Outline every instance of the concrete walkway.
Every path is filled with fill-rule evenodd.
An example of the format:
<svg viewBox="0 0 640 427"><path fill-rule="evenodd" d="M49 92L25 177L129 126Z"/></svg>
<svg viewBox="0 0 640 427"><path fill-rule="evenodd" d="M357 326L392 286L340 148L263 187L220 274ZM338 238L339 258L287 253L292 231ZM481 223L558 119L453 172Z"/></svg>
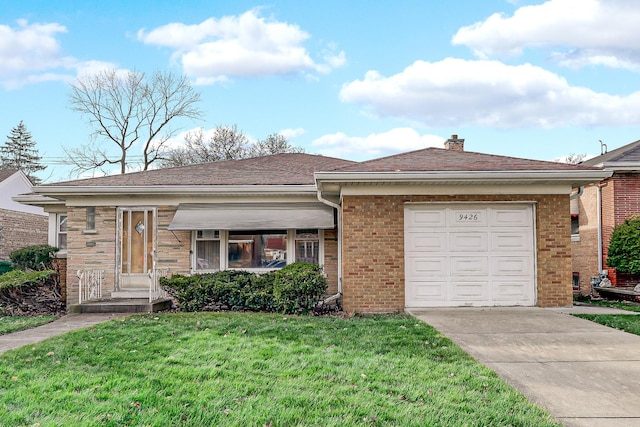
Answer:
<svg viewBox="0 0 640 427"><path fill-rule="evenodd" d="M62 334L66 332L94 325L98 323L105 322L115 318L123 316L122 314L69 314L58 319L50 323L34 328L0 336L0 355L6 351L42 341L50 337Z"/></svg>
<svg viewBox="0 0 640 427"><path fill-rule="evenodd" d="M564 309L520 308L467 308L410 310L411 314L431 325L456 343L477 360L494 371L533 402L545 408L564 426L604 426L609 427L640 426L640 337L568 315L572 313L614 313L631 314L627 311L585 306Z"/></svg>

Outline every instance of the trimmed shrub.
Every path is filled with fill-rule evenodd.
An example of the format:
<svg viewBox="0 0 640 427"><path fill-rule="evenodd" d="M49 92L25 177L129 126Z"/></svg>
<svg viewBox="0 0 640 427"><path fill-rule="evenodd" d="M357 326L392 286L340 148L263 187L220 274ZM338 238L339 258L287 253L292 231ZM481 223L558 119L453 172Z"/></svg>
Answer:
<svg viewBox="0 0 640 427"><path fill-rule="evenodd" d="M306 263L294 263L279 270L258 274L246 271L232 270L189 276L175 275L170 278L161 278L160 283L165 290L176 299L180 310L185 311L223 310L278 311L289 313L309 310L313 308L327 288L326 279L317 265Z"/></svg>
<svg viewBox="0 0 640 427"><path fill-rule="evenodd" d="M53 269L52 261L55 255L59 250L58 248L47 245L32 245L13 251L10 255L11 261L15 264L16 268L24 270L49 270Z"/></svg>
<svg viewBox="0 0 640 427"><path fill-rule="evenodd" d="M636 217L625 220L622 224L615 228L612 234L608 250L607 265L614 268L623 273L640 274L640 217Z"/></svg>
<svg viewBox="0 0 640 427"><path fill-rule="evenodd" d="M275 307L277 311L288 313L312 310L321 297L327 291L327 281L322 271L321 267L315 264L303 262L298 262L286 266L277 272L273 291Z"/></svg>

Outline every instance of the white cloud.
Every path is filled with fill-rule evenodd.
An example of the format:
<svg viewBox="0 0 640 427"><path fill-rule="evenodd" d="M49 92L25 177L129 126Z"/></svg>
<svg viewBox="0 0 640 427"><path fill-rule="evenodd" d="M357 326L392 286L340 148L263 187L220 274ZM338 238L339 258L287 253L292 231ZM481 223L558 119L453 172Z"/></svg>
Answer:
<svg viewBox="0 0 640 427"><path fill-rule="evenodd" d="M472 49L476 55L482 58L505 55L521 55L526 48L539 48L555 50L550 56L566 66L602 65L615 68L640 69L640 47L637 42L640 37L640 3L635 0L550 0L542 4L521 7L511 16L495 13L485 20L459 29L452 39L453 45L465 45Z"/></svg>
<svg viewBox="0 0 640 427"><path fill-rule="evenodd" d="M71 56L64 56L60 43L56 37L60 34L67 32L67 28L57 23L31 24L24 20L18 20L15 28L0 24L0 87L10 90L19 88L27 84L32 84L53 81L71 82L78 77L101 70L116 68L115 64L99 61L81 61Z"/></svg>
<svg viewBox="0 0 640 427"><path fill-rule="evenodd" d="M233 77L254 77L328 71L345 63L344 52L334 53L325 58L326 63L320 64L315 62L302 44L309 38L309 34L302 30L298 26L262 17L259 9L253 9L238 16L226 16L218 19L210 18L198 24L171 23L148 31L142 29L138 31L138 39L146 44L168 47L173 50L172 59L180 61L186 74L195 78L197 84L209 84L227 80Z"/></svg>
<svg viewBox="0 0 640 427"><path fill-rule="evenodd" d="M283 129L278 132L279 134L283 136L288 140L295 138L302 135L306 133L306 130L302 128L286 128L288 129Z"/></svg>
<svg viewBox="0 0 640 427"><path fill-rule="evenodd" d="M16 89L27 83L54 80L64 80L65 76L50 70L73 68L76 59L63 55L56 36L67 31L65 27L56 23L39 24L41 23L30 24L25 20L18 20L16 28L5 25L0 25L0 74L0 85L6 89Z"/></svg>
<svg viewBox="0 0 640 427"><path fill-rule="evenodd" d="M428 126L446 126L477 125L496 128L540 127L547 128L574 125L583 126L637 124L636 111L640 110L640 91L623 97L595 92L591 89L569 85L565 79L551 72L529 64L511 66L495 61L472 61L448 58L438 62L417 61L398 74L386 78L375 71L368 71L363 79L343 84L340 94L342 101L362 104L368 114L380 117L392 117L418 122Z"/></svg>
<svg viewBox="0 0 640 427"><path fill-rule="evenodd" d="M311 152L333 157L344 158L356 160L363 160L430 147L442 147L446 138L435 135L421 135L415 130L411 128L395 128L386 132L373 134L363 137L349 136L341 132L325 135L313 141Z"/></svg>

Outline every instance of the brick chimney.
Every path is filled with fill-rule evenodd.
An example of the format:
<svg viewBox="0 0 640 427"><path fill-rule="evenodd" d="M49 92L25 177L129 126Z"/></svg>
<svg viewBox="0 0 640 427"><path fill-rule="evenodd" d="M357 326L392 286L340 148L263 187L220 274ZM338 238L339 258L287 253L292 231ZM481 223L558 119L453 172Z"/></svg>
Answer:
<svg viewBox="0 0 640 427"><path fill-rule="evenodd" d="M464 139L459 139L457 134L453 134L450 139L446 140L445 143L445 149L449 150L460 151L464 151Z"/></svg>

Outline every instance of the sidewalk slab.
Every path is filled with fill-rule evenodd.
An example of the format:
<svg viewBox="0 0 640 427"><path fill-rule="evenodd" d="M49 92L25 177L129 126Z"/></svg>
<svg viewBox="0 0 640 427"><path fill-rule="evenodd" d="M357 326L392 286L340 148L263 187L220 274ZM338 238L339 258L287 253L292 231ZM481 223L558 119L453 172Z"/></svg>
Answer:
<svg viewBox="0 0 640 427"><path fill-rule="evenodd" d="M568 427L621 426L640 425L640 337L572 316L566 313L617 314L633 314L626 311L596 307L577 307L561 309L547 309L531 307L412 309L409 313L431 325L448 337L478 361L491 369L526 396L531 401L545 408L561 423Z"/></svg>
<svg viewBox="0 0 640 427"><path fill-rule="evenodd" d="M68 314L50 323L38 327L0 336L0 355L7 351L27 345L36 343L57 335L59 335L70 331L87 327L123 316L122 314Z"/></svg>

